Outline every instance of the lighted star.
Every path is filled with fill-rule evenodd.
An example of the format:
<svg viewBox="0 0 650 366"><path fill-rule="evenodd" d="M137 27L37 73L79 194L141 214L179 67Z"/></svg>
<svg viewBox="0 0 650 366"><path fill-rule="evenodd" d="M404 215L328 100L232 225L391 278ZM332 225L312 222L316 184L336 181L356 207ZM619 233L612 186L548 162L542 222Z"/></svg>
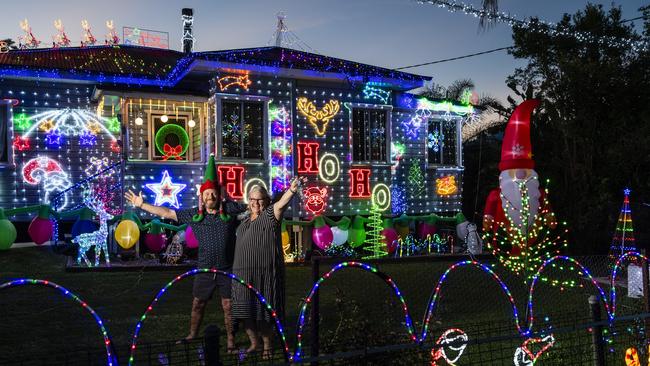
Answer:
<svg viewBox="0 0 650 366"><path fill-rule="evenodd" d="M90 146L94 146L96 143L96 135L90 132L92 131L86 130L80 135L79 136L79 141L80 145L85 147Z"/></svg>
<svg viewBox="0 0 650 366"><path fill-rule="evenodd" d="M117 118L118 117L113 117L108 119L107 119L105 124L108 130L112 132L120 132L120 123Z"/></svg>
<svg viewBox="0 0 650 366"><path fill-rule="evenodd" d="M27 138L23 138L19 136L16 136L13 141L13 145L16 150L23 151L28 150L31 148L29 139Z"/></svg>
<svg viewBox="0 0 650 366"><path fill-rule="evenodd" d="M625 188L627 189L624 189L624 194L627 195L625 196L630 195L631 191L629 188Z"/></svg>
<svg viewBox="0 0 650 366"><path fill-rule="evenodd" d="M146 184L147 188L155 193L156 197L154 205L158 206L167 203L171 206L175 208L179 208L180 204L177 195L186 188L185 184L172 183L171 178L167 170L165 170L160 183L152 183Z"/></svg>
<svg viewBox="0 0 650 366"><path fill-rule="evenodd" d="M45 120L47 121L43 121L39 126L39 129L44 132L48 132L55 128L55 125L53 121L51 120Z"/></svg>
<svg viewBox="0 0 650 366"><path fill-rule="evenodd" d="M87 131L89 131L93 134L96 135L100 133L101 131L101 126L96 122L91 122L86 125Z"/></svg>
<svg viewBox="0 0 650 366"><path fill-rule="evenodd" d="M59 148L62 143L62 137L58 130L54 129L48 132L45 137L45 142L48 147Z"/></svg>
<svg viewBox="0 0 650 366"><path fill-rule="evenodd" d="M26 114L22 113L14 117L14 125L16 129L21 130L28 130L31 126L31 120Z"/></svg>
<svg viewBox="0 0 650 366"><path fill-rule="evenodd" d="M403 125L405 131L405 135L411 138L412 139L417 139L419 135L422 119L418 116L416 115L407 121L403 121L402 123L402 127Z"/></svg>

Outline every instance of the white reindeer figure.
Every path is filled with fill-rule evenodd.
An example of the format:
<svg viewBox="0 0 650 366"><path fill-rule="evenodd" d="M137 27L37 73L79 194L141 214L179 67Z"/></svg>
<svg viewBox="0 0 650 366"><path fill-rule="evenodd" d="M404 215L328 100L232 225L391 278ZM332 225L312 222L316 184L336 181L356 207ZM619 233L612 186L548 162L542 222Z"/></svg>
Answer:
<svg viewBox="0 0 650 366"><path fill-rule="evenodd" d="M107 246L108 226L106 222L114 217L114 216L108 213L104 204L100 199L90 194L84 193L84 202L86 206L92 210L99 216L100 224L99 230L93 232L81 234L71 240L73 241L71 242L79 244L77 262L80 266L82 258L88 267L92 267L93 265L86 256L86 252L93 246L95 250L95 260L94 267L99 265L101 251L103 250L107 267L110 266L110 261Z"/></svg>

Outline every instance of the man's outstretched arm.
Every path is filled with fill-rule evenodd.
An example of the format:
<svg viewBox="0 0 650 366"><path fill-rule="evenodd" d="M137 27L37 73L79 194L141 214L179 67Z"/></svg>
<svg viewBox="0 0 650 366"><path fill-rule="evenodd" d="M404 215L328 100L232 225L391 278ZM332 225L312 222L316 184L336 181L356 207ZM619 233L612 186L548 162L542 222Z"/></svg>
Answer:
<svg viewBox="0 0 650 366"><path fill-rule="evenodd" d="M162 218L178 221L176 211L165 207L152 205L144 202L141 191L136 195L133 191L129 190L124 196L132 205L152 214L158 216Z"/></svg>

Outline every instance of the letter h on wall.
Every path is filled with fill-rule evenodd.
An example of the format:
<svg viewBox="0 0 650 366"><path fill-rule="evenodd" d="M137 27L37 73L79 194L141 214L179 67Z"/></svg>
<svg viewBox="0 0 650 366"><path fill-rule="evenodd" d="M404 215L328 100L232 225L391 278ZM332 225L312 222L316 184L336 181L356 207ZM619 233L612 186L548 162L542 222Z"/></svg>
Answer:
<svg viewBox="0 0 650 366"><path fill-rule="evenodd" d="M367 198L371 197L370 185L369 183L370 173L371 173L370 169L360 168L353 168L349 170L350 178L350 193L349 197L354 198Z"/></svg>
<svg viewBox="0 0 650 366"><path fill-rule="evenodd" d="M313 142L299 141L297 144L298 166L298 173L307 174L317 174L319 171L318 164L319 160L318 157L318 151L320 146L318 142Z"/></svg>
<svg viewBox="0 0 650 366"><path fill-rule="evenodd" d="M240 199L244 197L243 190L243 183L245 170L243 166L225 165L221 165L217 167L218 172L218 176L220 184L226 188L226 191L231 198L236 199Z"/></svg>

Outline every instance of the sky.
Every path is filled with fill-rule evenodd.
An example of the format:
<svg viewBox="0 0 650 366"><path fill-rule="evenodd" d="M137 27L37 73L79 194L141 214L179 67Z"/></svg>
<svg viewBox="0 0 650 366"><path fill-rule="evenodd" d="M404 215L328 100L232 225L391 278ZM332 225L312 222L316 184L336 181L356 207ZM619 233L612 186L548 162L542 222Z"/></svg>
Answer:
<svg viewBox="0 0 650 366"><path fill-rule="evenodd" d="M314 50L321 54L389 68L394 68L454 57L512 45L511 30L507 25L498 23L491 29L479 30L477 18L410 0L174 0L50 1L23 0L8 2L2 5L3 20L0 24L0 38L17 38L22 33L18 22L27 17L36 37L45 43L56 33L53 22L56 18L62 20L69 38L77 45L81 37L80 20L88 19L96 38L103 42L106 31L105 21L112 18L121 38L123 26L127 26L169 32L170 48L180 49L182 28L180 17L181 8L188 7L195 9L194 34L196 38L195 50L201 51L265 46L270 44L276 25L278 12L284 12L288 28ZM470 78L475 82L477 93L493 96L503 101L510 92L504 81L516 68L525 65L525 60L516 60L504 50L486 55L411 69L406 71L433 77L434 82L446 86L459 79ZM547 21L556 22L566 13L573 13L584 8L588 1L576 0L500 0L499 9L521 18L535 16ZM640 16L637 8L649 4L648 0L624 0L612 4L622 7L624 19ZM612 1L590 1L610 9ZM480 0L466 0L470 4L480 7Z"/></svg>

